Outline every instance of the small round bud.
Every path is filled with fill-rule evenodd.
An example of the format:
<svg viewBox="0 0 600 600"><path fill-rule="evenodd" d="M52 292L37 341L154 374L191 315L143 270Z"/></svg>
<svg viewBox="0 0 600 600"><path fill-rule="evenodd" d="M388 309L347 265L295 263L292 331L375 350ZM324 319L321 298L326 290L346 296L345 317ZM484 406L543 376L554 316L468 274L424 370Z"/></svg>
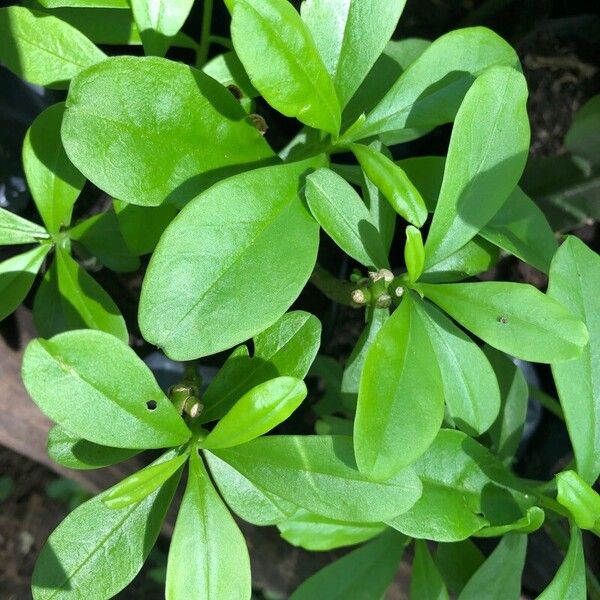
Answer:
<svg viewBox="0 0 600 600"><path fill-rule="evenodd" d="M384 279L384 275L379 271L375 272L371 271L368 274L369 278L374 282L380 281L380 280Z"/></svg>
<svg viewBox="0 0 600 600"><path fill-rule="evenodd" d="M404 288L401 286L397 286L394 291L394 295L399 298L403 296L404 292Z"/></svg>
<svg viewBox="0 0 600 600"><path fill-rule="evenodd" d="M248 118L261 135L265 135L268 129L267 121L259 114L253 113L248 116Z"/></svg>
<svg viewBox="0 0 600 600"><path fill-rule="evenodd" d="M203 406L200 402L196 402L190 407L189 411L189 415L193 418L194 418L198 417L201 413L204 407Z"/></svg>
<svg viewBox="0 0 600 600"><path fill-rule="evenodd" d="M376 305L377 308L387 308L391 306L392 300L391 296L388 294L383 294L377 298Z"/></svg>
<svg viewBox="0 0 600 600"><path fill-rule="evenodd" d="M380 273L387 284L394 280L394 274L388 269L382 269L381 268Z"/></svg>
<svg viewBox="0 0 600 600"><path fill-rule="evenodd" d="M353 291L351 296L354 303L359 305L363 305L367 303L367 299L366 295L364 291L360 289L357 289Z"/></svg>

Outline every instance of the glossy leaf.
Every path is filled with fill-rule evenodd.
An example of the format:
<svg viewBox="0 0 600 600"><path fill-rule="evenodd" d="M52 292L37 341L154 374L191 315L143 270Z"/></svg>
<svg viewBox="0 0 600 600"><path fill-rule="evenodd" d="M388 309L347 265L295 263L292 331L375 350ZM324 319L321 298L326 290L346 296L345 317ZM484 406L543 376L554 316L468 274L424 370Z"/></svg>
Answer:
<svg viewBox="0 0 600 600"><path fill-rule="evenodd" d="M466 539L484 527L510 524L521 517L529 499L513 489L514 481L509 471L485 448L462 432L455 430L442 429L431 446L415 463L413 467L423 484L423 494L413 507L406 512L386 521L391 526L411 537L442 542L454 542Z"/></svg>
<svg viewBox="0 0 600 600"><path fill-rule="evenodd" d="M496 282L480 282L474 283L440 284L419 284L419 288L423 293L462 325L492 346L521 359L544 363L568 360L580 356L588 340L588 335L584 324L559 303L530 285L524 284Z"/></svg>
<svg viewBox="0 0 600 600"><path fill-rule="evenodd" d="M383 532L386 528L384 524L370 523L351 523L330 519L299 509L294 515L277 525L282 538L292 545L300 547L310 551L324 551L356 544L367 541Z"/></svg>
<svg viewBox="0 0 600 600"><path fill-rule="evenodd" d="M557 501L568 510L578 527L582 529L591 530L600 537L600 495L581 477L574 471L570 470L556 474L557 490Z"/></svg>
<svg viewBox="0 0 600 600"><path fill-rule="evenodd" d="M370 481L357 470L353 455L352 438L341 436L267 436L237 447L220 450L213 452L262 490L283 498L307 510L332 519L354 522L381 522L383 519L408 509L419 497L421 489L420 482L408 468L392 479L382 483Z"/></svg>
<svg viewBox="0 0 600 600"><path fill-rule="evenodd" d="M201 443L203 448L214 449L236 446L245 443L266 433L287 419L301 403L307 395L307 390L304 382L293 377L284 376L273 379L256 386L244 394L222 418L215 427Z"/></svg>
<svg viewBox="0 0 600 600"><path fill-rule="evenodd" d="M415 543L415 553L412 565L412 571L410 589L410 596L411 600L448 600L449 596L445 584L439 571L424 541L418 540Z"/></svg>
<svg viewBox="0 0 600 600"><path fill-rule="evenodd" d="M288 376L302 379L306 376L319 348L321 332L321 324L317 318L303 311L293 311L283 315L276 323L259 334L254 339L254 355L250 359L246 346L241 346L234 351L209 385L203 397L203 402L206 408L200 417L203 423L218 419L225 414L242 395L257 385L278 376Z"/></svg>
<svg viewBox="0 0 600 600"><path fill-rule="evenodd" d="M73 206L83 187L85 179L67 157L61 141L60 132L64 110L64 102L49 107L37 117L27 132L23 147L23 164L29 189L39 212L49 232L58 233L61 229L70 225Z"/></svg>
<svg viewBox="0 0 600 600"><path fill-rule="evenodd" d="M380 189L397 213L414 225L420 227L427 218L427 210L423 200L418 190L412 183L404 171L389 158L371 146L367 146L360 144L352 144L351 149L359 162L366 176Z"/></svg>
<svg viewBox="0 0 600 600"><path fill-rule="evenodd" d="M67 330L90 328L109 333L126 343L129 338L125 322L118 308L103 288L62 248L57 248L55 259L45 276L36 296L34 307L34 314L36 326L40 335L48 337Z"/></svg>
<svg viewBox="0 0 600 600"><path fill-rule="evenodd" d="M321 129L337 136L340 127L341 111L333 83L328 73L309 30L291 4L286 0L236 0L233 7L231 31L234 47L253 84L269 104L286 116L295 117L303 123L317 129Z"/></svg>
<svg viewBox="0 0 600 600"><path fill-rule="evenodd" d="M69 7L76 8L106 8L125 9L130 8L126 0L39 0L39 3L43 6L47 8Z"/></svg>
<svg viewBox="0 0 600 600"><path fill-rule="evenodd" d="M150 262L142 290L139 318L141 330L147 341L161 347L171 359L187 360L216 353L241 342L263 330L280 318L298 296L309 278L315 263L318 244L318 227L299 198L300 176L317 162L313 159L304 162L260 169L236 176L214 186L185 207L164 233ZM257 271L256 264L265 266Z"/></svg>
<svg viewBox="0 0 600 600"><path fill-rule="evenodd" d="M576 525L571 525L571 536L567 553L556 574L550 583L542 593L538 596L537 600L584 600L587 598L586 589L586 570L581 531Z"/></svg>
<svg viewBox="0 0 600 600"><path fill-rule="evenodd" d="M99 445L72 434L61 426L55 425L48 434L48 455L54 462L68 468L81 470L96 469L115 464L126 460L139 453L139 450L111 447Z"/></svg>
<svg viewBox="0 0 600 600"><path fill-rule="evenodd" d="M325 65L332 79L342 108L346 105L383 51L387 42L393 34L405 4L405 0L391 2L385 0L308 0L302 4L301 11L302 18L310 31Z"/></svg>
<svg viewBox="0 0 600 600"><path fill-rule="evenodd" d="M276 495L270 493L258 487L227 463L208 451L204 455L212 477L221 495L232 511L242 519L252 524L261 526L278 524L286 520L296 513L298 509L296 505Z"/></svg>
<svg viewBox="0 0 600 600"><path fill-rule="evenodd" d="M525 166L529 147L530 131L526 107L527 97L527 85L524 77L520 72L508 67L492 67L478 77L467 93L456 116L449 147L440 194L426 244L427 265L432 265L452 254L476 235L494 216L516 186ZM504 123L510 123L511 127L504 127Z"/></svg>
<svg viewBox="0 0 600 600"><path fill-rule="evenodd" d="M174 1L164 0L130 0L132 10L134 18L141 35L146 53L151 54L164 55L169 46L169 39L179 32L189 14L193 4L193 0L178 0Z"/></svg>
<svg viewBox="0 0 600 600"><path fill-rule="evenodd" d="M151 495L138 503L118 510L108 508L102 501L109 490L76 508L54 531L47 540L38 557L32 579L32 591L34 600L69 600L81 597L82 590L88 598L111 598L125 588L141 569L160 532L162 523L178 483L178 477L173 477Z"/></svg>
<svg viewBox="0 0 600 600"><path fill-rule="evenodd" d="M106 55L79 31L57 18L16 5L0 9L0 61L18 76L30 83L52 87L67 87L69 80L86 68L105 59Z"/></svg>
<svg viewBox="0 0 600 600"><path fill-rule="evenodd" d="M403 554L407 539L394 532L388 532L348 554L327 566L308 579L291 595L290 600L313 600L317 598L326 598L330 600L340 600L354 597L366 600L378 600L383 597L387 589L391 585Z"/></svg>
<svg viewBox="0 0 600 600"><path fill-rule="evenodd" d="M406 295L400 306L385 323L377 335L366 356L360 384L354 432L356 459L360 470L371 478L385 480L416 460L432 443L442 424L444 408L444 393L440 373L426 328L410 297Z"/></svg>
<svg viewBox="0 0 600 600"><path fill-rule="evenodd" d="M256 128L246 120L246 115L229 91L208 76L186 65L155 57L143 58L124 56L112 58L87 70L73 81L67 99L62 131L64 147L71 161L93 183L112 196L128 203L147 206L158 206L166 200L182 205L214 182L273 156L272 152Z"/></svg>
<svg viewBox="0 0 600 600"><path fill-rule="evenodd" d="M230 51L216 56L212 59L203 67L203 71L225 86L234 85L248 98L253 99L260 96L259 92L254 88L247 75L242 64L234 51Z"/></svg>
<svg viewBox="0 0 600 600"><path fill-rule="evenodd" d="M14 213L0 207L0 245L32 244L50 237L44 228Z"/></svg>
<svg viewBox="0 0 600 600"><path fill-rule="evenodd" d="M131 272L139 268L140 262L138 258L132 254L123 237L119 221L114 211L110 209L104 212L94 215L74 226L70 231L70 238L79 242L103 265L116 272Z"/></svg>
<svg viewBox="0 0 600 600"><path fill-rule="evenodd" d="M413 282L417 281L423 272L425 260L425 256L421 232L413 226L406 227L406 241L404 251L404 257L410 281Z"/></svg>
<svg viewBox="0 0 600 600"><path fill-rule="evenodd" d="M164 460L156 464L150 465L134 473L111 488L107 494L103 496L103 501L105 505L112 509L120 509L139 502L151 494L160 487L177 472L181 469L182 465L186 462L188 455L184 453L168 460Z"/></svg>
<svg viewBox="0 0 600 600"><path fill-rule="evenodd" d="M479 600L484 597L488 600L519 600L521 596L521 577L524 567L527 544L527 535L509 534L502 538L499 544L466 585L458 597L459 600Z"/></svg>
<svg viewBox="0 0 600 600"><path fill-rule="evenodd" d="M50 245L44 245L33 249L25 253L15 256L0 263L0 321L13 312L24 300L32 286L35 278L44 260L50 249Z"/></svg>
<svg viewBox="0 0 600 600"><path fill-rule="evenodd" d="M47 416L68 430L94 443L122 448L160 448L182 444L189 438L190 432L172 404L162 392L148 368L132 349L111 335L99 331L83 330L64 333L49 340L37 339L28 344L23 360L22 377L29 394Z"/></svg>
<svg viewBox="0 0 600 600"><path fill-rule="evenodd" d="M575 315L583 320L589 332L589 342L578 359L552 365L553 374L577 463L577 471L588 483L593 484L600 474L600 276L600 257L575 237L568 237L558 251L551 265L548 295L560 302Z"/></svg>
<svg viewBox="0 0 600 600"><path fill-rule="evenodd" d="M431 303L417 299L415 303L415 310L419 315L427 331L440 370L445 402L449 414L455 425L467 433L478 435L487 430L495 420L500 409L500 393L494 371L487 358L478 346L468 336Z"/></svg>
<svg viewBox="0 0 600 600"><path fill-rule="evenodd" d="M370 212L360 197L344 179L329 169L320 169L307 177L305 195L312 214L326 232L344 252L366 267L389 268L389 263L377 225L372 220Z"/></svg>
<svg viewBox="0 0 600 600"><path fill-rule="evenodd" d="M370 136L403 129L430 128L453 121L465 94L476 77L487 68L494 65L518 66L518 58L512 47L491 30L481 27L454 30L434 41L400 77L376 107L369 113L363 127L355 132L353 139L363 139Z"/></svg>
<svg viewBox="0 0 600 600"><path fill-rule="evenodd" d="M492 366L500 388L501 408L497 418L489 430L490 448L499 459L507 463L512 462L521 441L526 419L529 395L528 385L522 370L505 354L486 345L484 352Z"/></svg>
<svg viewBox="0 0 600 600"><path fill-rule="evenodd" d="M212 485L201 459L196 453L191 453L189 478L177 519L169 552L165 595L167 600L187 600L191 598L234 600L249 600L251 596L251 584L250 563L245 540L228 510Z"/></svg>

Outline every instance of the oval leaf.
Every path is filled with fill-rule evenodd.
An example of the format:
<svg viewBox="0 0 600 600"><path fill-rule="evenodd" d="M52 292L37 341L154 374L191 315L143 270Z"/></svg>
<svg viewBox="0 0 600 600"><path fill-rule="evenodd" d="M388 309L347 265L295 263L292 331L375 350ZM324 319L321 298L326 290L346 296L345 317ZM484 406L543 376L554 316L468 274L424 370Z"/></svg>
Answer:
<svg viewBox="0 0 600 600"><path fill-rule="evenodd" d="M172 404L164 395L148 368L133 350L113 336L99 331L84 330L64 333L49 340L36 339L28 345L23 359L22 376L27 390L36 403L47 416L68 430L95 443L122 448L159 448L183 444L190 436L190 432Z"/></svg>
<svg viewBox="0 0 600 600"><path fill-rule="evenodd" d="M151 260L144 282L140 303L140 328L146 340L162 348L171 359L188 360L216 353L240 343L274 323L290 306L300 293L309 278L315 263L318 244L318 227L299 199L300 176L314 164L314 160L255 170L229 179L213 187L186 206L164 233Z"/></svg>
<svg viewBox="0 0 600 600"><path fill-rule="evenodd" d="M295 117L306 125L326 131L337 137L341 120L340 107L332 81L319 54L309 30L291 4L286 0L236 0L233 9L231 31L234 47L254 86L273 107L286 116Z"/></svg>
<svg viewBox="0 0 600 600"><path fill-rule="evenodd" d="M441 426L444 412L444 393L439 369L428 334L411 298L407 295L378 333L367 354L361 377L354 431L356 459L360 470L371 478L385 480L416 460L433 441Z"/></svg>
<svg viewBox="0 0 600 600"><path fill-rule="evenodd" d="M37 242L50 237L44 228L20 216L0 207L0 245L6 245L29 244Z"/></svg>
<svg viewBox="0 0 600 600"><path fill-rule="evenodd" d="M414 282L418 280L424 269L425 256L421 232L413 226L406 227L406 240L404 252L404 257L410 281Z"/></svg>
<svg viewBox="0 0 600 600"><path fill-rule="evenodd" d="M570 470L556 474L557 490L557 501L568 510L578 527L582 529L591 530L600 537L600 495L589 485L574 471Z"/></svg>
<svg viewBox="0 0 600 600"><path fill-rule="evenodd" d="M410 589L410 600L448 600L449 596L445 584L439 571L431 555L425 542L420 540L416 540L415 545L415 553L412 565L412 571Z"/></svg>
<svg viewBox="0 0 600 600"><path fill-rule="evenodd" d="M588 340L588 335L584 324L556 301L530 285L514 283L494 282L442 284L418 284L419 290L467 329L494 347L521 359L543 363L557 362L579 357Z"/></svg>

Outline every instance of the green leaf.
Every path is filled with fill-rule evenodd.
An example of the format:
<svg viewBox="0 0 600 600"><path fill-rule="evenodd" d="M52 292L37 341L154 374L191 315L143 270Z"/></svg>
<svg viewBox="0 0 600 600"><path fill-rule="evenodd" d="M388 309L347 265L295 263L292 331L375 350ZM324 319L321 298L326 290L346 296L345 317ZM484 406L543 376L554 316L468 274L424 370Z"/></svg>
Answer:
<svg viewBox="0 0 600 600"><path fill-rule="evenodd" d="M256 386L244 394L222 418L215 427L201 443L201 448L214 449L236 446L245 443L266 433L287 419L301 403L307 395L307 390L304 382L293 377L282 376L267 381Z"/></svg>
<svg viewBox="0 0 600 600"><path fill-rule="evenodd" d="M221 495L232 511L242 519L255 525L263 526L277 524L284 521L297 512L298 509L296 505L280 497L265 491L258 487L227 463L210 453L205 453L204 456L209 467L211 475Z"/></svg>
<svg viewBox="0 0 600 600"><path fill-rule="evenodd" d="M466 279L487 271L495 265L499 257L499 250L492 244L481 237L476 236L448 257L433 265L429 266L421 276L420 281L431 283L443 283L459 281Z"/></svg>
<svg viewBox="0 0 600 600"><path fill-rule="evenodd" d="M467 93L456 116L449 147L440 194L426 244L427 265L432 265L452 254L476 235L494 216L516 186L525 166L529 146L530 130L526 107L527 97L527 85L524 77L520 72L508 67L492 67L477 78ZM511 127L504 127L505 123L510 123Z"/></svg>
<svg viewBox="0 0 600 600"><path fill-rule="evenodd" d="M485 560L485 558L481 551L472 541L468 539L460 542L444 543L438 544L435 559L436 564L450 592L457 595L462 590L468 581Z"/></svg>
<svg viewBox="0 0 600 600"><path fill-rule="evenodd" d="M345 405L354 410L356 406L361 376L364 368L364 364L370 348L380 330L389 317L389 309L373 308L369 314L368 321L350 355L344 369L341 385L341 391Z"/></svg>
<svg viewBox="0 0 600 600"><path fill-rule="evenodd" d="M241 342L263 330L280 318L298 296L312 273L318 248L318 227L299 198L302 174L318 161L311 159L304 162L255 170L231 178L213 187L186 206L164 233L150 262L142 290L139 317L141 330L146 340L162 348L169 357L178 360L187 360L216 353Z"/></svg>
<svg viewBox="0 0 600 600"><path fill-rule="evenodd" d="M372 478L383 481L413 462L425 451L435 438L442 423L444 408L444 391L433 348L423 321L416 309L412 298L407 294L400 305L379 331L366 356L360 386L354 432L356 458L360 471Z"/></svg>
<svg viewBox="0 0 600 600"><path fill-rule="evenodd" d="M474 533L474 537L499 537L511 532L518 533L530 533L537 530L543 525L545 518L545 514L543 510L536 506L527 509L526 514L513 522L505 525L493 526L486 526Z"/></svg>
<svg viewBox="0 0 600 600"><path fill-rule="evenodd" d="M79 598L84 594L86 598L112 598L128 585L141 569L160 532L161 526L179 480L178 475L167 481L160 489L138 503L119 510L107 508L103 501L109 490L79 506L57 527L47 540L38 557L32 579L32 591L34 600L68 600Z"/></svg>
<svg viewBox="0 0 600 600"><path fill-rule="evenodd" d="M273 157L273 153L229 91L208 76L186 65L155 57L141 58L123 56L112 58L87 70L75 79L70 88L62 131L62 139L69 158L89 180L113 197L129 203L147 206L157 206L166 201L183 204L217 180Z"/></svg>
<svg viewBox="0 0 600 600"><path fill-rule="evenodd" d="M138 258L132 254L123 237L119 221L113 208L88 218L74 226L70 231L71 239L78 241L101 263L108 268L116 272L131 272L139 268L140 262Z"/></svg>
<svg viewBox="0 0 600 600"><path fill-rule="evenodd" d="M342 108L347 104L385 48L387 42L394 32L405 5L405 0L391 2L385 0L309 0L302 4L301 9L302 18L310 31L325 65L332 79Z"/></svg>
<svg viewBox="0 0 600 600"><path fill-rule="evenodd" d="M249 600L251 596L251 581L250 564L247 547L243 536L229 512L212 485L201 459L196 453L192 453L190 460L189 478L177 519L169 552L165 594L167 600L188 600L192 598L206 598L228 600Z"/></svg>
<svg viewBox="0 0 600 600"><path fill-rule="evenodd" d="M496 378L500 388L501 406L498 416L487 434L491 442L489 445L491 449L498 458L507 464L511 463L521 441L526 419L529 394L528 384L522 371L508 356L486 345L483 350L494 370Z"/></svg>
<svg viewBox="0 0 600 600"><path fill-rule="evenodd" d="M65 106L63 102L49 107L37 117L27 132L23 147L23 164L29 188L38 210L49 232L57 233L64 227L70 226L73 206L85 183L85 179L69 160L63 148L60 132Z"/></svg>
<svg viewBox="0 0 600 600"><path fill-rule="evenodd" d="M368 114L365 124L352 136L355 140L402 129L431 128L453 121L467 91L476 77L491 65L518 66L518 58L512 47L491 30L481 27L454 30L437 39L421 55L400 77L377 106Z"/></svg>
<svg viewBox="0 0 600 600"><path fill-rule="evenodd" d="M412 465L423 484L423 493L419 500L406 512L386 521L391 526L411 537L442 542L463 541L487 525L504 525L512 523L523 516L524 509L530 501L528 497L514 490L515 480L506 467L485 448L462 432L456 430L442 429L429 449Z"/></svg>
<svg viewBox="0 0 600 600"><path fill-rule="evenodd" d="M103 288L62 248L57 248L55 259L47 272L37 293L34 305L34 314L36 326L40 335L48 337L67 330L90 328L109 333L126 343L129 338L125 322L118 308Z"/></svg>
<svg viewBox="0 0 600 600"><path fill-rule="evenodd" d="M577 112L574 120L565 138L565 145L571 154L587 161L592 165L596 166L600 164L598 153L600 149L600 145L597 132L600 125L600 95L596 95L586 102Z"/></svg>
<svg viewBox="0 0 600 600"><path fill-rule="evenodd" d="M551 582L542 593L538 596L537 600L584 600L587 598L586 589L586 577L585 560L581 532L577 526L571 524L571 537L567 553L555 576Z"/></svg>
<svg viewBox="0 0 600 600"><path fill-rule="evenodd" d="M440 370L445 400L449 415L456 426L471 435L478 435L489 429L496 418L500 409L500 393L493 369L483 352L468 336L440 311L428 302L416 299L414 305L427 331Z"/></svg>
<svg viewBox="0 0 600 600"><path fill-rule="evenodd" d="M494 282L439 284L418 284L418 289L467 329L495 348L524 360L545 363L556 362L579 357L588 340L588 335L584 324L559 303L530 285L514 283Z"/></svg>
<svg viewBox="0 0 600 600"><path fill-rule="evenodd" d="M558 474L555 476L557 484L557 501L568 510L579 528L593 531L596 535L600 537L600 495L581 477L575 471L569 470Z"/></svg>
<svg viewBox="0 0 600 600"><path fill-rule="evenodd" d="M104 446L90 442L76 435L72 434L63 427L56 425L50 431L48 435L48 455L56 463L71 469L85 470L106 467L124 461L139 453L139 450L119 448Z"/></svg>
<svg viewBox="0 0 600 600"><path fill-rule="evenodd" d="M394 532L387 532L374 540L355 550L327 566L305 581L291 596L289 600L313 600L317 598L327 598L327 600L339 600L351 598L361 598L361 600L380 600L393 581L408 540Z"/></svg>
<svg viewBox="0 0 600 600"><path fill-rule="evenodd" d="M48 239L49 235L44 228L20 216L0 207L0 245L32 244L44 239Z"/></svg>
<svg viewBox="0 0 600 600"><path fill-rule="evenodd" d="M341 113L333 83L325 67L309 30L288 0L236 0L232 14L231 33L234 47L253 84L269 104L286 116L295 117L303 123L337 136L340 127Z"/></svg>
<svg viewBox="0 0 600 600"><path fill-rule="evenodd" d="M488 600L519 600L521 596L521 578L524 566L527 546L527 535L509 534L502 538L498 545L469 581L458 597L459 600L479 600L484 597Z"/></svg>
<svg viewBox="0 0 600 600"><path fill-rule="evenodd" d="M579 240L570 236L561 246L551 264L548 295L562 304L585 323L589 332L589 342L580 357L575 360L552 365L552 370L575 455L579 474L590 484L594 484L600 473L600 266L600 257Z"/></svg>
<svg viewBox="0 0 600 600"><path fill-rule="evenodd" d="M188 453L184 453L177 456L148 466L129 476L110 489L108 493L102 497L105 505L112 509L120 509L137 503L150 495L160 487L177 472L179 471L188 458Z"/></svg>
<svg viewBox="0 0 600 600"><path fill-rule="evenodd" d="M410 281L413 282L417 281L423 272L425 260L425 256L421 232L413 226L406 227L406 241L404 251L404 257Z"/></svg>
<svg viewBox="0 0 600 600"><path fill-rule="evenodd" d="M18 76L33 84L61 88L67 87L70 79L86 68L105 59L106 55L79 31L57 18L16 5L0 9L0 61Z"/></svg>
<svg viewBox="0 0 600 600"><path fill-rule="evenodd" d="M233 50L216 56L212 59L203 67L203 71L223 85L227 86L234 85L249 99L253 99L261 95L251 83L245 70L237 55Z"/></svg>
<svg viewBox="0 0 600 600"><path fill-rule="evenodd" d="M427 218L427 210L424 202L418 190L412 183L404 171L389 158L372 146L367 146L360 144L352 144L351 148L366 176L379 188L398 214L414 225L421 227Z"/></svg>
<svg viewBox="0 0 600 600"><path fill-rule="evenodd" d="M140 207L113 199L113 207L117 216L122 236L128 248L134 255L141 256L152 253L165 229L178 213L176 207L166 203L157 207Z"/></svg>
<svg viewBox="0 0 600 600"><path fill-rule="evenodd" d="M311 551L324 551L356 544L367 541L383 532L386 528L384 524L370 523L350 523L326 518L309 512L299 508L296 513L286 520L277 524L282 538L292 545Z"/></svg>
<svg viewBox="0 0 600 600"><path fill-rule="evenodd" d="M64 333L49 340L37 339L28 344L23 360L22 375L27 391L45 414L64 428L92 442L115 447L141 449L175 446L184 443L190 437L190 432L172 404L162 392L148 368L132 349L111 335L99 331L84 330Z"/></svg>
<svg viewBox="0 0 600 600"><path fill-rule="evenodd" d="M479 235L528 264L533 266L544 273L548 273L551 261L558 247L556 238L544 214L533 200L532 200L517 186L491 220L480 230Z"/></svg>
<svg viewBox="0 0 600 600"><path fill-rule="evenodd" d="M324 168L316 171L307 177L305 195L312 214L326 232L344 252L366 267L389 268L389 263L382 239L377 227L377 223L372 221L370 212L360 197L344 179L329 169Z"/></svg>
<svg viewBox="0 0 600 600"><path fill-rule="evenodd" d="M47 8L69 7L76 8L105 8L128 9L129 7L127 0L38 0L41 5Z"/></svg>
<svg viewBox="0 0 600 600"><path fill-rule="evenodd" d="M411 600L448 600L449 596L445 584L439 571L429 551L425 542L418 540L415 543L415 553L412 565L412 572L410 588L410 596Z"/></svg>
<svg viewBox="0 0 600 600"><path fill-rule="evenodd" d="M33 249L27 252L13 257L0 263L0 321L12 313L24 300L32 286L36 275L41 267L50 249L50 245L44 245Z"/></svg>
<svg viewBox="0 0 600 600"><path fill-rule="evenodd" d="M421 489L420 482L408 468L392 479L382 483L370 481L357 470L354 458L351 438L342 436L267 436L237 447L214 451L215 455L229 464L262 490L283 498L309 511L332 519L354 522L377 522L408 509L420 495Z"/></svg>
<svg viewBox="0 0 600 600"><path fill-rule="evenodd" d="M170 39L177 34L188 17L193 4L194 0L178 0L174 2L167 0L130 0L133 15L143 41L146 54L155 54L161 56L165 54L170 44Z"/></svg>

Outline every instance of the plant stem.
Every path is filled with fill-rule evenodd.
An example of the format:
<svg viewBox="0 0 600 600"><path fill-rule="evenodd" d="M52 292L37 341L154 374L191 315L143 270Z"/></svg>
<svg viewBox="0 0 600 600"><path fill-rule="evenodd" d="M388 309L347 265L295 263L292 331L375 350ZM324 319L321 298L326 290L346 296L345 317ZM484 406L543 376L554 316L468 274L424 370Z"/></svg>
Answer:
<svg viewBox="0 0 600 600"><path fill-rule="evenodd" d="M351 293L356 289L356 286L348 282L337 279L326 270L317 263L310 278L311 283L316 287L327 297L335 302L356 308L357 306L352 301Z"/></svg>
<svg viewBox="0 0 600 600"><path fill-rule="evenodd" d="M229 50L233 50L233 48L232 43L230 39L223 36L215 35L210 35L209 39L211 43L214 43L219 45Z"/></svg>
<svg viewBox="0 0 600 600"><path fill-rule="evenodd" d="M529 392L530 396L536 400L545 408L550 412L560 419L564 421L564 415L561 407L559 403L553 398L541 390L534 386L529 385Z"/></svg>
<svg viewBox="0 0 600 600"><path fill-rule="evenodd" d="M201 68L207 63L209 49L211 41L211 37L210 35L213 9L213 0L204 0L201 36L200 42L197 54L196 67Z"/></svg>

